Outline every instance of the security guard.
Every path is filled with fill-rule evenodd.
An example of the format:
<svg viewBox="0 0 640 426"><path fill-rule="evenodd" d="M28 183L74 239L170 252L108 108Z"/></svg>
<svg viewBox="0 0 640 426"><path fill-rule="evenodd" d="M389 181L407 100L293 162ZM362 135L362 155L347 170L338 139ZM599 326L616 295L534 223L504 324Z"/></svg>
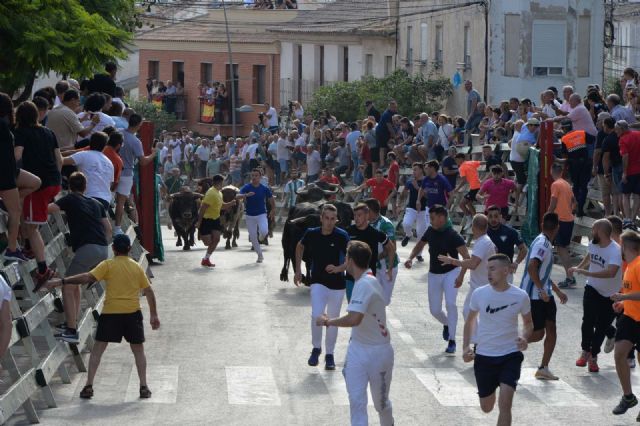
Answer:
<svg viewBox="0 0 640 426"><path fill-rule="evenodd" d="M562 143L562 152L566 157L566 161L568 165L570 177L573 185L573 192L578 205L577 212L578 217L584 216L584 204L585 206L588 190L588 183L591 177L592 159L589 155L588 145L592 145L595 142L594 137L583 130L573 130L573 126L571 120L564 120L561 124L563 135L560 139Z"/></svg>

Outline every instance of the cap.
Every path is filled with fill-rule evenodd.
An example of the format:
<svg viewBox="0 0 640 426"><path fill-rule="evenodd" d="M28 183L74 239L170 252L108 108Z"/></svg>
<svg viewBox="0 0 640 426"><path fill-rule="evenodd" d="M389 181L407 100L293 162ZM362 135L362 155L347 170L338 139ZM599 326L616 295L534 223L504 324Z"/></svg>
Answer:
<svg viewBox="0 0 640 426"><path fill-rule="evenodd" d="M126 252L131 246L131 242L128 236L124 234L118 234L114 236L113 241L112 243L114 248L118 251Z"/></svg>
<svg viewBox="0 0 640 426"><path fill-rule="evenodd" d="M530 118L527 122L526 124L529 125L540 125L540 121L538 119L534 118Z"/></svg>

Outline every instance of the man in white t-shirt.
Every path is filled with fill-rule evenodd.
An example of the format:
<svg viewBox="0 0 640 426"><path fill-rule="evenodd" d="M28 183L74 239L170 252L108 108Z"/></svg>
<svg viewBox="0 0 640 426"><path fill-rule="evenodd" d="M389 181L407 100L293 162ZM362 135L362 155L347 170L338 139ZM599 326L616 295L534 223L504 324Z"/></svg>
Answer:
<svg viewBox="0 0 640 426"><path fill-rule="evenodd" d="M179 139L177 132L171 140L170 140L168 144L169 148L172 152L172 156L175 162L181 162L183 157L182 156L182 141L183 140Z"/></svg>
<svg viewBox="0 0 640 426"><path fill-rule="evenodd" d="M278 139L276 143L276 158L279 164L280 168L281 177L281 181L284 182L289 171L289 163L292 146L287 137L286 131L281 131Z"/></svg>
<svg viewBox="0 0 640 426"><path fill-rule="evenodd" d="M114 180L114 170L113 163L102 152L108 141L108 136L102 132L96 132L91 135L89 146L89 150L76 152L70 156L63 159L63 165L75 165L87 178L87 185L84 195L95 199L101 203L108 212L112 199L111 185Z"/></svg>
<svg viewBox="0 0 640 426"><path fill-rule="evenodd" d="M557 213L546 213L543 218L542 231L533 241L527 255L525 271L520 288L527 292L531 300L531 309L533 321L533 332L528 343L541 341L544 337L544 350L541 364L535 374L536 379L547 380L558 380L558 377L551 373L548 367L555 347L557 337L556 324L557 307L551 291L555 292L559 299L561 304L565 304L568 298L550 278L554 258L552 243L557 235L559 228L559 219Z"/></svg>
<svg viewBox="0 0 640 426"><path fill-rule="evenodd" d="M201 178L206 177L206 169L207 163L211 156L212 151L210 147L208 139L203 139L200 145L196 149L194 154L197 171L196 177Z"/></svg>
<svg viewBox="0 0 640 426"><path fill-rule="evenodd" d="M620 247L611 237L613 228L608 219L600 219L594 222L592 230L592 239L588 249L588 253L577 267L573 267L568 270L571 275L577 274L587 277L583 298L582 338L581 343L582 353L576 362L576 366L583 367L588 365L589 372L598 372L597 356L605 338L605 334L615 316L610 297L618 292L622 285L622 260Z"/></svg>
<svg viewBox="0 0 640 426"><path fill-rule="evenodd" d="M266 101L263 106L267 109L265 114L267 118L268 124L268 129L273 135L279 130L278 117L277 110L268 103Z"/></svg>
<svg viewBox="0 0 640 426"><path fill-rule="evenodd" d="M444 264L450 264L471 270L469 283L470 289L466 296L463 308L463 316L466 321L469 313L469 305L473 292L478 288L488 283L488 259L496 253L496 247L490 238L487 234L488 224L488 218L483 214L476 214L472 221L472 231L474 243L471 253L471 258L462 260L443 255L441 255L437 258Z"/></svg>
<svg viewBox="0 0 640 426"><path fill-rule="evenodd" d="M496 400L496 389L500 387L498 425L511 425L511 409L514 395L520 375L522 362L524 357L521 351L526 350L533 330L530 301L526 292L509 284L507 280L510 273L511 259L502 253L489 257L488 268L488 278L489 284L474 290L470 303L470 310L464 326L463 360L467 362L474 361L474 369L481 409L487 414L493 410ZM522 316L523 326L522 334L518 332L518 316ZM473 335L476 343L475 351L470 345Z"/></svg>
<svg viewBox="0 0 640 426"><path fill-rule="evenodd" d="M369 385L375 409L379 413L380 426L392 426L394 422L389 394L394 362L394 355L386 322L385 299L381 285L369 269L371 251L368 245L361 241L350 241L347 247L346 266L347 272L355 278L355 282L351 300L347 308L347 314L338 318L330 319L323 313L316 321L317 326L334 327L353 327L343 372L349 397L350 407L351 425L368 425L367 406L367 389Z"/></svg>
<svg viewBox="0 0 640 426"><path fill-rule="evenodd" d="M319 176L322 166L322 162L321 155L315 147L314 145L310 144L307 147L307 183L312 183L318 180Z"/></svg>

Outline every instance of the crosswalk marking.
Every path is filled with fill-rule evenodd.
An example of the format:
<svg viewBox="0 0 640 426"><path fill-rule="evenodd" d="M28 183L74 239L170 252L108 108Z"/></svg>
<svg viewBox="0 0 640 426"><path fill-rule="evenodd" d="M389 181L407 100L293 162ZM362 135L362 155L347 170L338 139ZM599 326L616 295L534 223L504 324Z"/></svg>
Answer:
<svg viewBox="0 0 640 426"><path fill-rule="evenodd" d="M547 406L564 407L570 406L577 407L593 407L597 405L568 384L562 380L552 381L539 380L534 377L536 370L535 368L522 368L519 385L531 393Z"/></svg>
<svg viewBox="0 0 640 426"><path fill-rule="evenodd" d="M147 376L149 379L149 387L152 392L152 398L141 400L147 402L156 403L175 404L177 400L178 382L178 365L147 365ZM139 381L136 368L132 368L130 378L125 397L125 402L139 401Z"/></svg>
<svg viewBox="0 0 640 426"><path fill-rule="evenodd" d="M441 405L446 406L478 406L478 397L476 387L469 383L456 369L450 368L412 368L411 370L422 384L429 390Z"/></svg>
<svg viewBox="0 0 640 426"><path fill-rule="evenodd" d="M226 373L228 400L229 404L236 405L273 405L277 406L282 405L271 367L257 367L225 367Z"/></svg>
<svg viewBox="0 0 640 426"><path fill-rule="evenodd" d="M323 371L319 372L319 373L323 380L332 400L334 405L339 406L349 406L349 400L345 382L343 375L339 372L335 371ZM372 406L373 404L370 392L368 392L368 405Z"/></svg>

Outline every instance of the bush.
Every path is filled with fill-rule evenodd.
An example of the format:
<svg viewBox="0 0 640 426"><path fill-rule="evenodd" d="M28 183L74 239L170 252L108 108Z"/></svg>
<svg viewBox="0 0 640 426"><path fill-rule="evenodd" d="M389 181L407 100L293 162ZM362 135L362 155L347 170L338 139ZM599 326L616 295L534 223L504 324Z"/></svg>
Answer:
<svg viewBox="0 0 640 426"><path fill-rule="evenodd" d="M173 130L176 123L176 119L174 115L166 112L166 111L156 108L152 103L142 100L127 100L128 106L145 119L154 123L154 136L158 137L163 130Z"/></svg>
<svg viewBox="0 0 640 426"><path fill-rule="evenodd" d="M429 79L420 74L411 76L404 70L396 70L395 72L383 78L367 76L358 81L348 82L339 82L318 88L314 93L313 98L306 108L315 115L320 111L326 109L339 120L347 122L358 120L366 115L364 104L366 100L372 100L380 109L384 109L390 99L394 99L398 102L399 114L412 118L414 114L421 112L430 112L442 109L446 98L452 94L452 86L449 80L445 78Z"/></svg>

